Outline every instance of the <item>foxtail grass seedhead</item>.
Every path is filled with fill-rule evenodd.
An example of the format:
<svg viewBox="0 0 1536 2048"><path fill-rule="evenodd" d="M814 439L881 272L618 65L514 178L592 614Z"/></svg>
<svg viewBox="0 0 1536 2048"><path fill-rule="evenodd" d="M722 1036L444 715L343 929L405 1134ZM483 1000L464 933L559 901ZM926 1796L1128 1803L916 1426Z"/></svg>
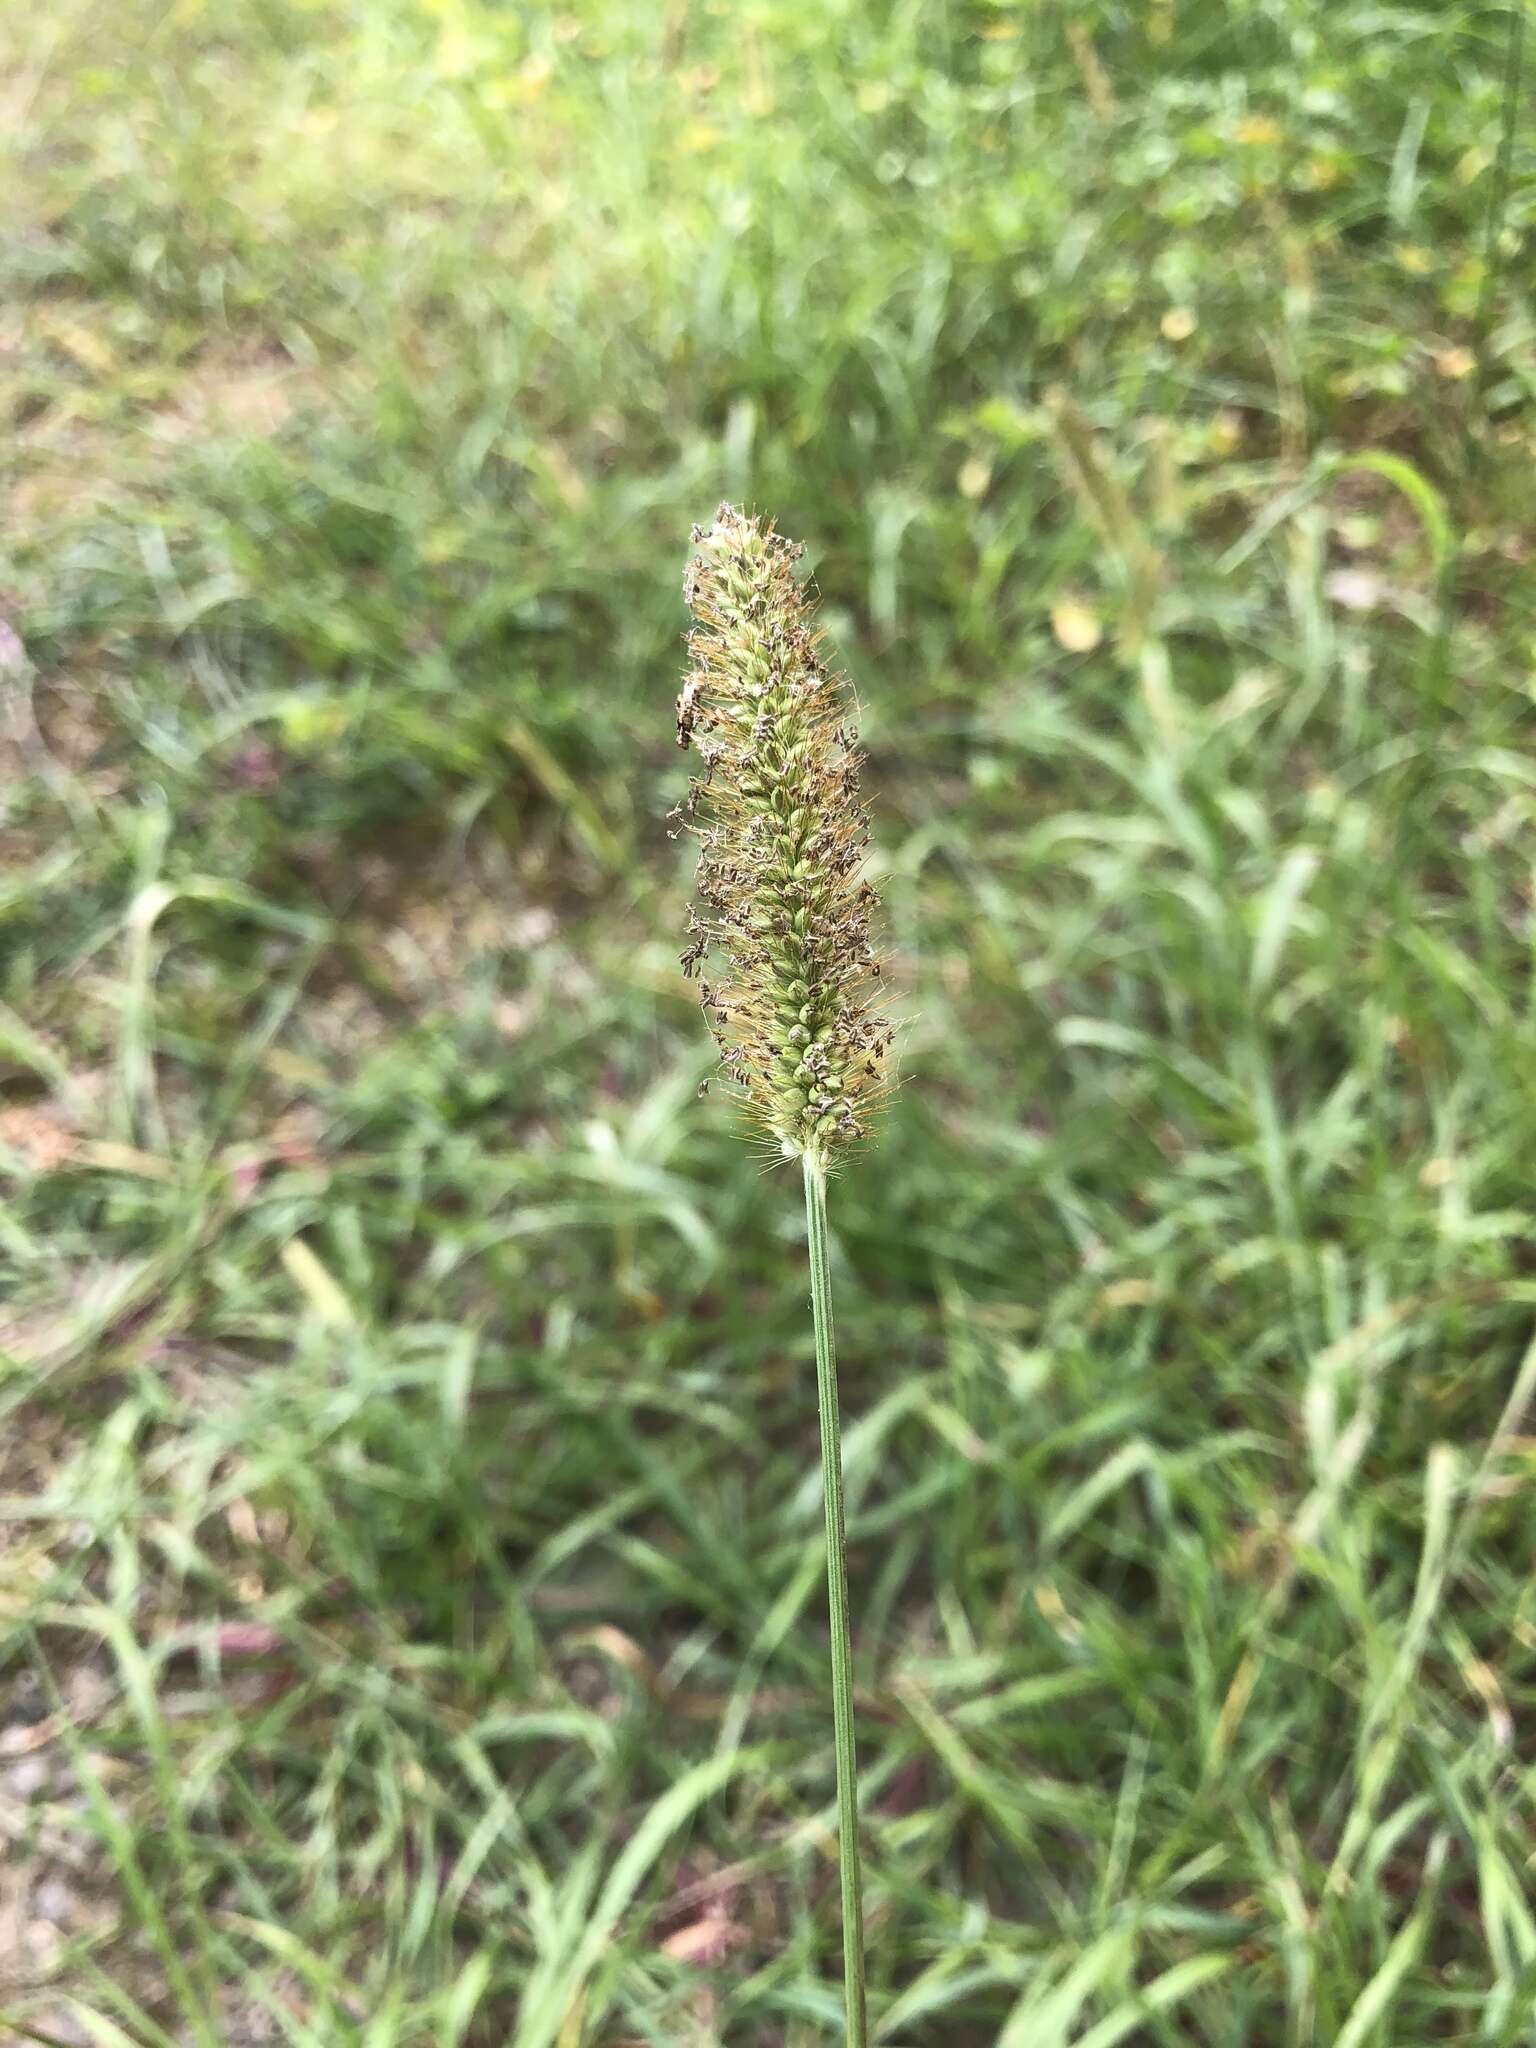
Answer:
<svg viewBox="0 0 1536 2048"><path fill-rule="evenodd" d="M762 522L722 504L710 528L697 527L683 594L696 622L688 640L691 666L677 703L679 744L696 750L704 767L678 814L700 838L696 905L690 912L685 974L721 963L720 981L700 980L700 994L726 1070L786 1156L809 1154L822 1163L864 1133L868 1112L879 1095L892 1034L872 999L880 969L869 943L869 920L878 898L860 874L868 839L849 691L820 659L810 603L793 574L801 550Z"/></svg>

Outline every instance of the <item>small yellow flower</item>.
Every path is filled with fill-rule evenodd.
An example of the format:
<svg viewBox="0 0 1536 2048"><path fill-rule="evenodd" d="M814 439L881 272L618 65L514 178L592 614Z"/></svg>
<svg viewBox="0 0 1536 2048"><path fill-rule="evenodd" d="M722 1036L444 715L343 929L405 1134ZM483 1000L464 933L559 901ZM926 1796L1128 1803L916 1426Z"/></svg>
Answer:
<svg viewBox="0 0 1536 2048"><path fill-rule="evenodd" d="M991 483L992 472L991 463L981 456L971 456L962 464L957 477L957 486L962 496L970 500L975 500L984 496Z"/></svg>
<svg viewBox="0 0 1536 2048"><path fill-rule="evenodd" d="M1096 613L1080 599L1068 598L1060 601L1052 607L1051 618L1053 632L1060 646L1071 652L1091 652L1101 644L1103 633L1102 625Z"/></svg>

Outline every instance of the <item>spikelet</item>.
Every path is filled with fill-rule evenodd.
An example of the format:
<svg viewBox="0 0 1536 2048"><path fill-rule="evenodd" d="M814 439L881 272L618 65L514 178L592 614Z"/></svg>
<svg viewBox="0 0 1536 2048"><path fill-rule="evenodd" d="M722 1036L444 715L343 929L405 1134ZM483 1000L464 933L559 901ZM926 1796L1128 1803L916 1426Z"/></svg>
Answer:
<svg viewBox="0 0 1536 2048"><path fill-rule="evenodd" d="M705 769L677 814L700 838L696 904L690 911L684 972L695 976L718 955L724 975L717 985L701 978L699 992L727 1072L786 1157L808 1154L822 1163L863 1134L893 1035L874 1007L873 992L880 971L868 938L876 892L860 874L869 834L858 790L860 762L846 685L820 660L811 604L793 575L802 548L726 504L708 529L697 527L683 594L696 622L688 641L691 667L678 700L678 744L695 748Z"/></svg>

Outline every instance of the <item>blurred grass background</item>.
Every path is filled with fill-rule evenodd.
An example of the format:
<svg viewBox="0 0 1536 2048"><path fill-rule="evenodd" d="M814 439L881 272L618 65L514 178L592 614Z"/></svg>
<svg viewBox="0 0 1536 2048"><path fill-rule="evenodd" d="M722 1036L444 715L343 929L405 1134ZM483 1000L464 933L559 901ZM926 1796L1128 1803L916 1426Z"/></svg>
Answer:
<svg viewBox="0 0 1536 2048"><path fill-rule="evenodd" d="M598 0L568 9L473 0L63 0L6 10L4 41L5 755L0 814L0 1412L0 2033L58 2043L335 2048L810 2048L840 2027L814 1399L798 1194L741 1144L677 961L690 851L663 828L685 776L671 737L687 527L730 495L807 539L832 637L862 697L907 1083L835 1207L876 2015L892 2048L1307 2048L1536 2041L1536 1686L1532 947L1536 155L1511 6L1303 0Z"/></svg>

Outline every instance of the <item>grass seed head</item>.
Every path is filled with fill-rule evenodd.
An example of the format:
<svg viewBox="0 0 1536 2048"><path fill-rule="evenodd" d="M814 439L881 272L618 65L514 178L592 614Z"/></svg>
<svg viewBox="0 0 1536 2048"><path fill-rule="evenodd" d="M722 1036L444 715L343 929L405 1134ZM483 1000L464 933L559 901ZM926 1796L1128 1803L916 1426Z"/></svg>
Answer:
<svg viewBox="0 0 1536 2048"><path fill-rule="evenodd" d="M691 976L718 956L723 978L699 981L703 1005L728 1073L786 1156L810 1153L823 1163L864 1134L869 1109L879 1094L892 1034L873 1001L880 971L868 938L877 895L861 873L868 837L849 690L821 659L811 603L794 575L801 548L727 504L708 528L697 527L683 594L696 622L689 638L690 668L678 701L678 744L695 749L705 772L692 783L682 814L700 841L697 890L682 967Z"/></svg>

